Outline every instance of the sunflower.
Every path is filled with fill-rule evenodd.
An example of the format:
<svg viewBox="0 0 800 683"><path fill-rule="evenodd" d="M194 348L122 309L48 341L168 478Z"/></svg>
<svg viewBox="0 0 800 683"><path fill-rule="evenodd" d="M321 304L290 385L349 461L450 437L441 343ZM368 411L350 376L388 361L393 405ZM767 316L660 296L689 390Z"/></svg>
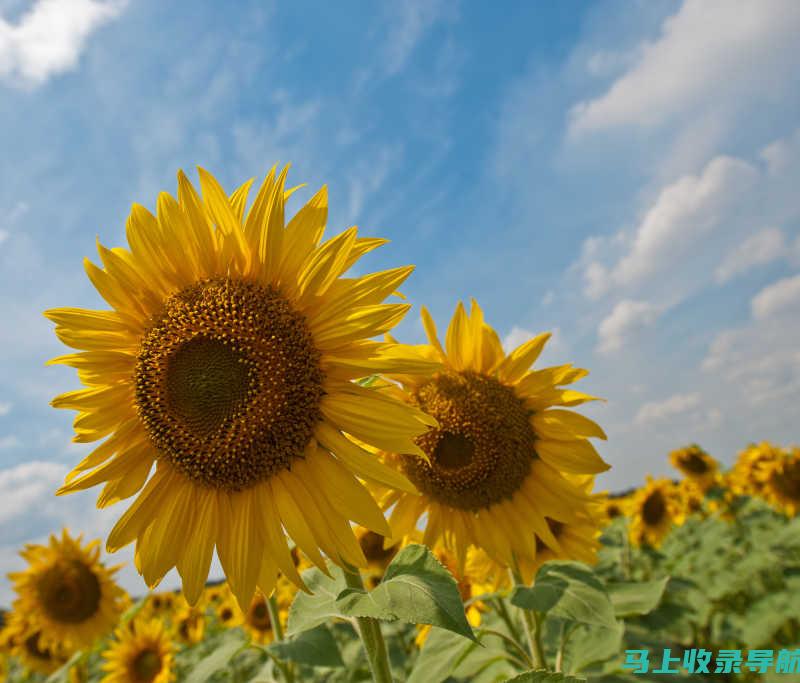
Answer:
<svg viewBox="0 0 800 683"><path fill-rule="evenodd" d="M736 463L726 476L726 482L729 489L736 495L749 496L760 496L763 492L768 472L771 468L771 464L783 457L784 450L769 442L765 441L757 444L751 444L739 453Z"/></svg>
<svg viewBox="0 0 800 683"><path fill-rule="evenodd" d="M240 604L247 606L256 588L271 594L279 569L300 586L304 585L290 558L286 534L320 567L325 566L320 550L334 562L363 566L366 562L348 521L388 534L385 518L359 477L412 491L414 486L347 438L348 433L374 446L410 454L421 453L413 440L436 422L419 410L358 384L355 379L382 372L427 372L434 364L412 348L371 339L396 325L410 305L381 303L412 273L411 265L350 279L341 276L363 255L386 241L359 237L355 226L320 244L327 216L327 190L323 187L287 224L284 220L286 170L269 172L248 212L244 211L251 180L228 197L212 175L199 169L202 198L180 171L177 198L161 192L156 215L135 204L126 225L129 249L98 247L102 268L86 260L86 273L112 310L56 309L45 312L61 341L79 351L49 361L74 367L86 388L57 396L52 406L77 410L75 442L104 441L68 475L59 495L105 483L97 502L100 508L139 494L109 534L107 548L113 552L135 540L137 566L152 589L172 566L178 569L188 601L195 605L202 592L215 546L228 581Z"/></svg>
<svg viewBox="0 0 800 683"><path fill-rule="evenodd" d="M207 586L204 590L202 596L202 603L206 606L214 607L232 596L226 581L222 582Z"/></svg>
<svg viewBox="0 0 800 683"><path fill-rule="evenodd" d="M673 451L668 455L672 465L688 478L692 480L705 491L715 484L719 477L719 463L697 444L690 444L689 446Z"/></svg>
<svg viewBox="0 0 800 683"><path fill-rule="evenodd" d="M178 597L175 593L169 592L149 593L144 606L142 609L141 617L144 619L170 617L176 606Z"/></svg>
<svg viewBox="0 0 800 683"><path fill-rule="evenodd" d="M781 458L777 458L769 463L762 475L763 485L762 489L764 498L771 504L789 517L795 517L800 509L800 448L795 447L790 450L787 449Z"/></svg>
<svg viewBox="0 0 800 683"><path fill-rule="evenodd" d="M196 644L202 640L204 635L206 618L204 612L197 608L187 604L179 607L176 611L171 621L172 630L176 639L181 642L188 645Z"/></svg>
<svg viewBox="0 0 800 683"><path fill-rule="evenodd" d="M632 497L630 505L631 522L629 531L631 542L636 545L649 545L653 547L658 547L673 525L682 523L683 517L680 498L675 484L666 478L656 479L648 476L646 485L637 491Z"/></svg>
<svg viewBox="0 0 800 683"><path fill-rule="evenodd" d="M142 621L131 622L130 628L118 628L115 632L116 639L103 654L105 661L101 669L107 672L101 683L166 683L175 679L173 671L174 647L162 622L158 620Z"/></svg>
<svg viewBox="0 0 800 683"><path fill-rule="evenodd" d="M367 567L365 571L365 579L370 588L374 588L380 581L388 565L396 554L399 548L398 544L393 544L387 541L383 536L363 527L357 526L354 531L367 561Z"/></svg>
<svg viewBox="0 0 800 683"><path fill-rule="evenodd" d="M430 314L423 308L421 314L430 345L423 348L428 357L442 362L442 369L424 376L392 375L401 388L389 384L383 391L398 392L410 403L435 417L439 426L416 439L428 459L408 454L387 453L383 457L412 481L422 494L415 495L400 491L385 491L380 499L383 507L391 510L390 524L394 540L412 534L420 519L424 520L423 542L431 548L441 544L454 553L461 570L470 544L481 547L506 568L535 560L535 536L556 545L545 518L576 524L588 509L591 497L565 475L597 473L609 469L587 437L606 438L601 428L589 419L563 408L591 401L593 397L563 387L585 376L587 371L567 365L528 371L551 335L541 334L506 355L494 330L483 321L483 312L473 300L470 316L459 302L442 347Z"/></svg>
<svg viewBox="0 0 800 683"><path fill-rule="evenodd" d="M273 641L274 635L273 626L267 598L258 591L253 598L247 610L243 611L243 620L242 625L253 641L263 644ZM279 595L277 599L278 615L283 625L285 625L291 600L281 599L287 597Z"/></svg>
<svg viewBox="0 0 800 683"><path fill-rule="evenodd" d="M46 675L49 675L64 665L69 660L69 652L57 643L46 644L41 632L26 618L13 611L6 633L12 656L19 660L26 670Z"/></svg>
<svg viewBox="0 0 800 683"><path fill-rule="evenodd" d="M28 544L20 554L29 564L24 571L8 575L18 596L14 603L15 612L25 614L31 625L31 630L41 633L40 641L43 647L54 645L68 650L89 649L98 638L111 632L124 608L124 592L113 580L118 567L106 568L99 560L99 540L82 545L82 536L72 539L65 528L60 539L51 534L48 545Z"/></svg>
<svg viewBox="0 0 800 683"><path fill-rule="evenodd" d="M241 625L244 620L244 614L235 600L231 598L221 602L215 607L214 612L216 618L217 624L225 628L232 628Z"/></svg>
<svg viewBox="0 0 800 683"><path fill-rule="evenodd" d="M603 515L608 522L610 522L619 517L624 517L628 515L628 509L630 504L630 500L628 496L613 496L607 495L601 499Z"/></svg>
<svg viewBox="0 0 800 683"><path fill-rule="evenodd" d="M705 495L705 490L702 485L693 478L687 477L678 483L676 489L677 494L680 499L684 517L703 513L704 509Z"/></svg>

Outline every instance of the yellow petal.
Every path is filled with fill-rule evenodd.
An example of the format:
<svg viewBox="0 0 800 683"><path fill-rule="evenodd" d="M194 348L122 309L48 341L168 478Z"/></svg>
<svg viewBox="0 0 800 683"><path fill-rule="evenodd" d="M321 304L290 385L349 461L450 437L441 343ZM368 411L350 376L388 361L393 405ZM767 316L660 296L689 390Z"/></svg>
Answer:
<svg viewBox="0 0 800 683"><path fill-rule="evenodd" d="M501 364L498 368L498 376L500 380L510 384L516 383L525 374L541 353L546 343L551 338L551 333L547 332L539 335L517 347Z"/></svg>
<svg viewBox="0 0 800 683"><path fill-rule="evenodd" d="M572 441L537 440L534 447L538 455L546 462L559 470L579 474L596 474L610 469L609 465L603 461L592 444L586 438Z"/></svg>

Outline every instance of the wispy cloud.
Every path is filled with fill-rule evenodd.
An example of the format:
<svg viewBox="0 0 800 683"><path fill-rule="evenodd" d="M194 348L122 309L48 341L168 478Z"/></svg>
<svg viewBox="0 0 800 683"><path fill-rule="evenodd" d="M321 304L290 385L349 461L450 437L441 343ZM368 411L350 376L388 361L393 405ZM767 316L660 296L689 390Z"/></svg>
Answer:
<svg viewBox="0 0 800 683"><path fill-rule="evenodd" d="M14 25L0 17L0 78L10 84L25 87L34 87L42 84L53 76L75 68L91 34L103 24L119 16L127 4L126 0L111 0L107 3L96 0L38 0Z"/></svg>
<svg viewBox="0 0 800 683"><path fill-rule="evenodd" d="M648 402L641 406L635 418L636 424L645 424L660 421L670 417L686 413L695 409L701 404L701 396L697 393L689 393L687 394L676 394L661 401Z"/></svg>

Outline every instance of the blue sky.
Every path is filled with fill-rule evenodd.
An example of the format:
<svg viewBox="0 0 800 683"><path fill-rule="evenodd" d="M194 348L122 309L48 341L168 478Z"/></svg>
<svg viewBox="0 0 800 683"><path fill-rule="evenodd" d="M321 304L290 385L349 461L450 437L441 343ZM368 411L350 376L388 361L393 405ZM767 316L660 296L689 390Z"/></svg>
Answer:
<svg viewBox="0 0 800 683"><path fill-rule="evenodd" d="M793 43L800 30L800 5L792 0L719 0L504 3L502 14L491 4L416 0L400 3L248 3L118 2L94 0L0 0L0 495L0 572L19 567L16 548L64 525L103 535L121 511L94 511L92 494L56 499L51 494L83 449L69 442L72 415L49 408L51 396L77 385L71 371L42 365L62 350L40 311L55 306L103 306L82 272L81 259L93 255L96 235L107 245L123 244L125 219L133 201L153 207L159 190L174 192L177 168L208 167L229 189L283 161L293 163L290 180L308 183L304 199L325 182L330 187L330 232L357 223L363 233L391 238L360 269L417 264L405 290L415 307L396 332L405 342L423 341L417 306L427 304L443 328L457 300L475 296L509 344L543 330L556 331L543 362L572 362L592 370L583 388L608 400L587 410L610 434L601 451L614 468L600 482L611 490L638 484L647 473L668 474L667 451L695 440L728 464L750 440L797 442L796 407L800 394L800 87L800 59ZM126 586L141 591L141 583L126 569ZM9 600L7 583L0 584L0 604Z"/></svg>

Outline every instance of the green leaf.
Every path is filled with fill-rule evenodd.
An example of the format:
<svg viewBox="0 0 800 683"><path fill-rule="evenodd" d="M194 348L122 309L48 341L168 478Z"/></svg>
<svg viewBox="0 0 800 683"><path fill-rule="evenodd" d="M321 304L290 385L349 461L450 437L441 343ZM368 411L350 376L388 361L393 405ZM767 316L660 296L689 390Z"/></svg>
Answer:
<svg viewBox="0 0 800 683"><path fill-rule="evenodd" d="M586 679L574 677L569 675L543 670L536 670L523 673L508 680L506 683L586 683Z"/></svg>
<svg viewBox="0 0 800 683"><path fill-rule="evenodd" d="M603 584L588 566L577 562L548 562L538 571L533 587L516 587L512 594L511 601L516 606L570 621L613 628L617 625L613 607Z"/></svg>
<svg viewBox="0 0 800 683"><path fill-rule="evenodd" d="M205 683L218 671L227 666L229 662L234 656L249 644L240 630L231 630L224 634L216 648L191 668L185 679L185 683Z"/></svg>
<svg viewBox="0 0 800 683"><path fill-rule="evenodd" d="M463 660L474 650L479 647L477 642L469 641L454 633L443 629L433 628L429 634L406 683L439 683L447 679Z"/></svg>
<svg viewBox="0 0 800 683"><path fill-rule="evenodd" d="M642 582L611 583L606 586L616 617L621 618L646 614L656 608L661 599L670 577L657 580Z"/></svg>
<svg viewBox="0 0 800 683"><path fill-rule="evenodd" d="M289 640L273 643L267 647L277 658L289 660L314 667L343 667L344 663L336 641L328 628L323 624L312 629L304 631Z"/></svg>
<svg viewBox="0 0 800 683"><path fill-rule="evenodd" d="M614 628L610 628L580 624L574 624L568 633L568 637L564 651L564 670L571 672L581 672L591 667L593 671L603 663L619 654L622 646L625 627L623 622L617 622Z"/></svg>
<svg viewBox="0 0 800 683"><path fill-rule="evenodd" d="M287 634L289 636L314 628L329 621L333 618L347 618L336 606L336 598L346 587L345 579L341 569L337 567L331 567L331 576L326 576L321 570L314 568L303 572L302 577L312 594L298 592L290 607L288 615Z"/></svg>
<svg viewBox="0 0 800 683"><path fill-rule="evenodd" d="M371 591L349 588L341 593L336 602L337 609L343 614L353 617L369 617L390 621L398 619L413 624L428 624L450 630L474 641L475 637L467 620L456 580L438 561L427 547L413 543L401 550L387 568L381 583Z"/></svg>

